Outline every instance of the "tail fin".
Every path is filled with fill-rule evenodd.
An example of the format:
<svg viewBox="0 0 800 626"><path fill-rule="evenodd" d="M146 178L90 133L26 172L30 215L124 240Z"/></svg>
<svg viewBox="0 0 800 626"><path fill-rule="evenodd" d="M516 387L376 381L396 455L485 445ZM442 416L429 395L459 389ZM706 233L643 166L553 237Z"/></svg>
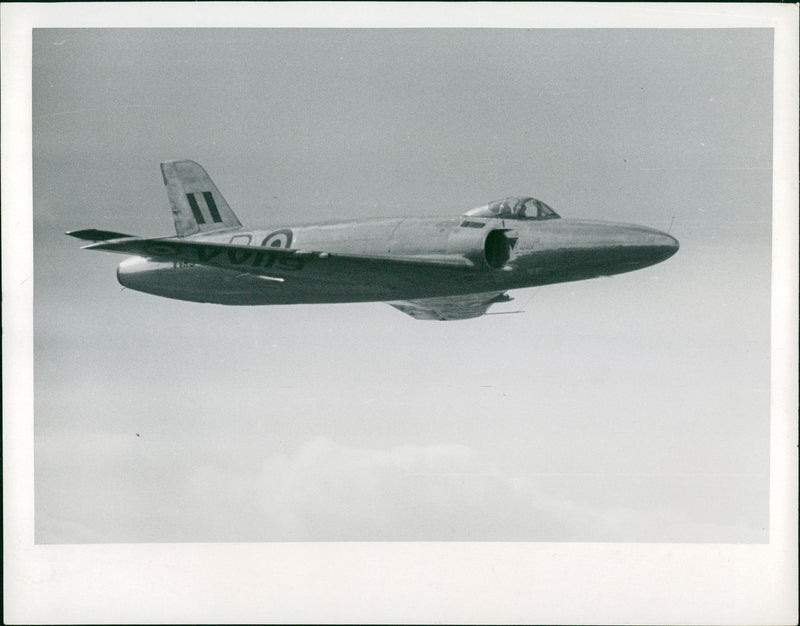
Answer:
<svg viewBox="0 0 800 626"><path fill-rule="evenodd" d="M162 174L172 211L177 235L180 237L230 228L239 228L241 224L204 169L194 161L188 160L161 162Z"/></svg>

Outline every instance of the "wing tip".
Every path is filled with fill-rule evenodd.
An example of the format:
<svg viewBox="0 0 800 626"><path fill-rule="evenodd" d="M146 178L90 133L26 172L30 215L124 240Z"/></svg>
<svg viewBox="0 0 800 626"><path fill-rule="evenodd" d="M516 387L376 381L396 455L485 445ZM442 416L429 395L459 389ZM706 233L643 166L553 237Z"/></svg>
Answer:
<svg viewBox="0 0 800 626"><path fill-rule="evenodd" d="M131 235L114 231L110 231L95 229L80 229L82 230L68 231L64 233L67 235L78 239L97 242L98 241L106 241L114 239L126 238L133 237Z"/></svg>

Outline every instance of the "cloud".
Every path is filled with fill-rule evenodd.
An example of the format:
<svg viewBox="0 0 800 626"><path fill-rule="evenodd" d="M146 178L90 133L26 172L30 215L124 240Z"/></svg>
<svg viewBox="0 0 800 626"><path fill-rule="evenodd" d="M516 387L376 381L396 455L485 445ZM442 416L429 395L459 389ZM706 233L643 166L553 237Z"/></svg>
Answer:
<svg viewBox="0 0 800 626"><path fill-rule="evenodd" d="M520 474L506 471L473 448L458 444L405 445L385 448L349 446L323 437L300 444L293 452L268 454L255 447L242 448L239 454L207 454L204 465L194 465L197 456L184 454L164 443L156 445L131 436L102 438L102 446L75 438L39 443L39 471L51 475L56 459L62 471L45 482L44 501L37 508L37 543L129 542L392 541L610 541L755 542L767 540L765 529L691 519L670 500L651 498L648 504L634 494L620 500L618 490L627 488L627 482L591 481L591 476ZM66 443L73 456L55 455Z"/></svg>
<svg viewBox="0 0 800 626"><path fill-rule="evenodd" d="M450 444L419 446L408 445L384 449L349 447L324 438L303 444L294 455L276 455L265 459L255 473L236 472L211 465L199 469L193 476L193 484L199 495L207 494L207 501L219 501L221 493L227 494L228 505L240 513L245 510L259 521L251 525L246 533L268 538L290 540L479 540L520 538L531 535L532 526L553 526L552 513L530 517L530 504L524 502L531 495L523 481L504 474L466 446Z"/></svg>
<svg viewBox="0 0 800 626"><path fill-rule="evenodd" d="M207 502L226 501L225 510L229 512L228 529L236 528L246 536L238 540L357 540L361 541L546 540L576 538L588 520L580 504L553 500L539 492L528 478L505 473L467 446L453 444L407 445L384 449L351 447L326 439L317 439L301 446L294 455L278 455L267 458L253 474L208 465L197 470L191 479L198 498ZM219 516L221 509L207 512L206 521ZM251 523L243 526L241 515L251 516ZM218 531L227 525L217 524Z"/></svg>
<svg viewBox="0 0 800 626"><path fill-rule="evenodd" d="M225 540L252 541L274 540L291 541L644 541L766 541L762 530L692 520L683 512L672 510L668 502L646 509L599 505L560 497L538 485L536 476L507 473L469 447L455 444L409 445L386 448L350 447L323 437L301 445L294 454L279 454L264 459L254 471L225 469L214 464L198 469L191 478L198 500L225 504L207 512L206 521L216 519L216 532L225 535Z"/></svg>

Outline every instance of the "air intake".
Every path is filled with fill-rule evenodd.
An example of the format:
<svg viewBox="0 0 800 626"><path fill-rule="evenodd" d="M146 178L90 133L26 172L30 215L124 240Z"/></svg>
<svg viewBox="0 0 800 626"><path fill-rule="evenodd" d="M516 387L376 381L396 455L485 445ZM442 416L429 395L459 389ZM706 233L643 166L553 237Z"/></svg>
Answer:
<svg viewBox="0 0 800 626"><path fill-rule="evenodd" d="M484 253L487 264L494 269L501 269L510 258L511 250L511 244L504 230L492 230L487 236L484 245Z"/></svg>

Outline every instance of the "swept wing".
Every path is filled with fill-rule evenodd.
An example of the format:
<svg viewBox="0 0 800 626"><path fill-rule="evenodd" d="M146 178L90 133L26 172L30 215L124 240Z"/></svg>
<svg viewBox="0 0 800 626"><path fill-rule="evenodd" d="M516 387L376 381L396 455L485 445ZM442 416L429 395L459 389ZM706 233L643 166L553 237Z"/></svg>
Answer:
<svg viewBox="0 0 800 626"><path fill-rule="evenodd" d="M513 299L503 292L491 292L454 296L387 302L393 307L417 319L447 321L474 318L484 315L492 304L509 301Z"/></svg>

